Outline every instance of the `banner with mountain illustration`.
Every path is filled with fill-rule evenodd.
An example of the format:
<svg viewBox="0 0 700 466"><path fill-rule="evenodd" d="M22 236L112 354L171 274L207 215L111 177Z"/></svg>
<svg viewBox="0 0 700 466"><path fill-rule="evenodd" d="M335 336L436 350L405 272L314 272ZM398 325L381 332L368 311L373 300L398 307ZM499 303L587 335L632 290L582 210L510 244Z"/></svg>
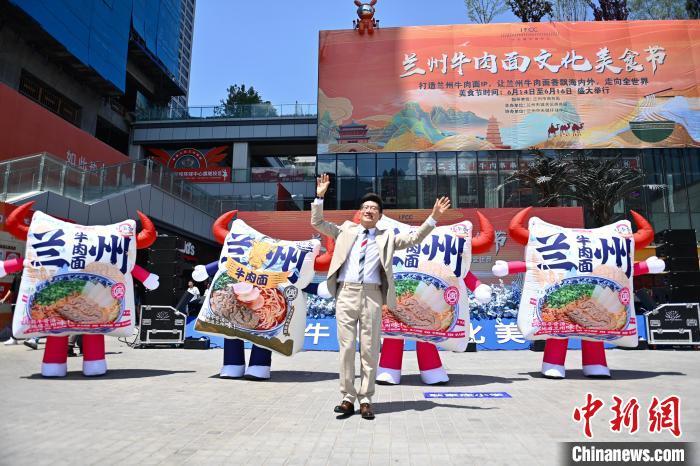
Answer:
<svg viewBox="0 0 700 466"><path fill-rule="evenodd" d="M599 148L700 147L700 20L676 21L641 21L534 23L436 26L377 29L373 35L360 35L354 30L322 31L319 36L318 153L353 152L444 151L544 148Z"/></svg>

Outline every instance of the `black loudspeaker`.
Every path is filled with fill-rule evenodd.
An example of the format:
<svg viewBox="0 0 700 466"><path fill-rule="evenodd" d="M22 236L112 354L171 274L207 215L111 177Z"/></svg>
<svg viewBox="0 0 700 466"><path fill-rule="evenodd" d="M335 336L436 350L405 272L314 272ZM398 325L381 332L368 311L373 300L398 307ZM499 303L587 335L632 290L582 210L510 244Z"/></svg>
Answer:
<svg viewBox="0 0 700 466"><path fill-rule="evenodd" d="M183 264L179 262L159 262L153 263L149 262L147 265L148 270L153 273L157 274L162 279L165 277L181 276L184 270Z"/></svg>
<svg viewBox="0 0 700 466"><path fill-rule="evenodd" d="M696 271L700 270L697 256L693 257L687 257L672 256L664 258L666 266L666 270L674 272L689 271Z"/></svg>
<svg viewBox="0 0 700 466"><path fill-rule="evenodd" d="M694 229L668 229L657 233L655 236L655 242L658 243L691 244L696 244L696 235Z"/></svg>
<svg viewBox="0 0 700 466"><path fill-rule="evenodd" d="M156 240L153 244L150 249L156 250L165 249L170 249L172 250L177 249L179 238L175 236L158 236Z"/></svg>
<svg viewBox="0 0 700 466"><path fill-rule="evenodd" d="M650 289L656 286L664 286L662 285L657 285L655 281L655 276L652 274L644 274L646 275L633 276L634 290L641 289Z"/></svg>
<svg viewBox="0 0 700 466"><path fill-rule="evenodd" d="M644 275L647 276L654 277L654 286L659 287L674 286L672 287L691 286L700 285L700 271L690 271L688 272L671 272L653 275Z"/></svg>
<svg viewBox="0 0 700 466"><path fill-rule="evenodd" d="M697 248L695 242L689 243L674 243L668 242L660 245L656 248L656 255L660 257L693 257L698 258Z"/></svg>
<svg viewBox="0 0 700 466"><path fill-rule="evenodd" d="M147 305L175 306L177 300L176 291L173 287L169 287L161 282L161 284L158 289L144 293L142 300L142 304Z"/></svg>
<svg viewBox="0 0 700 466"><path fill-rule="evenodd" d="M658 288L653 288L654 299L659 303L691 303L700 301L700 288L699 284L694 286L685 286L675 287L671 286Z"/></svg>
<svg viewBox="0 0 700 466"><path fill-rule="evenodd" d="M169 263L179 261L182 257L182 253L175 249L150 249L148 256L148 261L152 263Z"/></svg>

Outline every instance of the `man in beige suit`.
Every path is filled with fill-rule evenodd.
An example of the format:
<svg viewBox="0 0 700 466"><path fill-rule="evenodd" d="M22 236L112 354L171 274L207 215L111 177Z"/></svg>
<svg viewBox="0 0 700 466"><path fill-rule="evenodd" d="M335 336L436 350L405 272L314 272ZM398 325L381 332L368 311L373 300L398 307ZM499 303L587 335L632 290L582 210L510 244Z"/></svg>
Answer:
<svg viewBox="0 0 700 466"><path fill-rule="evenodd" d="M382 306L395 307L396 303L392 265L394 250L404 249L421 242L435 226L437 221L450 206L450 200L445 197L436 200L431 216L414 232L396 235L393 231L376 229L376 225L382 214L382 199L376 194L366 194L360 202L360 224L347 221L341 226L323 220L323 198L330 184L329 175L323 174L317 181L317 198L312 204L311 224L319 233L335 238L335 248L328 273L328 290L336 299L336 314L340 356L340 386L343 400L333 411L348 416L355 412L354 405L355 399L359 398L361 416L366 419L375 418L371 406L380 349ZM354 387L355 369L355 348L359 323L360 335L361 382L359 392Z"/></svg>

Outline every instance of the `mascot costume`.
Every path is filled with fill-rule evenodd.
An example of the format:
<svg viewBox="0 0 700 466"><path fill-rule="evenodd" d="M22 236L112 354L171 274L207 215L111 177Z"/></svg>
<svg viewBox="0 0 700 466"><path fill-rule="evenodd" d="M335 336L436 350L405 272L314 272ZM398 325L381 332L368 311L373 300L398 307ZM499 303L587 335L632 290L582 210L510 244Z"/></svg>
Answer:
<svg viewBox="0 0 700 466"><path fill-rule="evenodd" d="M30 225L26 226L23 220L34 203L29 202L15 209L7 218L7 230L15 237L27 243L25 257L0 262L0 276L23 271L13 322L13 334L19 337L47 336L41 371L44 377L61 377L67 375L68 335L83 334L83 374L87 376L103 375L107 371L104 336L132 336L135 312L132 275L150 290L158 288L158 277L135 264L136 250L149 247L156 239L157 233L149 218L137 210L143 229L137 235L135 220L128 220L110 225L83 226L62 221L39 211L34 213Z"/></svg>
<svg viewBox="0 0 700 466"><path fill-rule="evenodd" d="M196 331L225 336L223 362L220 374L222 378L245 378L251 380L266 380L270 378L271 358L272 351L290 356L303 348L306 319L306 299L302 290L312 281L314 270L327 271L332 255L332 242L328 242L328 252L319 257L320 242L315 240L293 242L272 239L256 231L237 218L237 211L230 211L221 215L211 227L216 241L223 245L220 259L209 264L196 266L191 278L199 282L213 276L211 287L206 292L205 301L195 326ZM246 369L244 357L244 339L253 343L249 363ZM230 230L227 225L233 220Z"/></svg>
<svg viewBox="0 0 700 466"><path fill-rule="evenodd" d="M637 326L633 302L633 275L663 272L665 265L662 260L652 256L643 262L633 264L635 248L644 248L654 239L652 226L638 213L630 211L639 231L633 234L630 221L625 220L595 229L567 228L547 223L536 217L531 217L527 228L522 225L532 208L527 208L518 213L510 222L509 235L513 240L526 246L524 262L497 261L492 268L494 275L501 277L509 274L526 272L518 315L518 326L523 335L530 340L546 339L541 372L545 377L558 379L565 378L565 361L569 337L581 338L583 374L588 377L610 377L604 346L605 342L619 346L634 347L638 345Z"/></svg>

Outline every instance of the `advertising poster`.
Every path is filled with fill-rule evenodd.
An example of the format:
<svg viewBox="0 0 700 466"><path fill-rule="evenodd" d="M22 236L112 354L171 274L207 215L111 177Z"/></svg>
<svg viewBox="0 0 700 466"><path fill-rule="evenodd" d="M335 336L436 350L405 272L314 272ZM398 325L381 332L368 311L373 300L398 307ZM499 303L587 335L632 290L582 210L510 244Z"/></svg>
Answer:
<svg viewBox="0 0 700 466"><path fill-rule="evenodd" d="M556 149L674 147L700 147L700 97L697 86L700 60L699 21L637 21L592 22L563 22L430 26L377 29L371 37L350 30L320 32L318 110L318 153L426 151L458 151L551 148Z"/></svg>

